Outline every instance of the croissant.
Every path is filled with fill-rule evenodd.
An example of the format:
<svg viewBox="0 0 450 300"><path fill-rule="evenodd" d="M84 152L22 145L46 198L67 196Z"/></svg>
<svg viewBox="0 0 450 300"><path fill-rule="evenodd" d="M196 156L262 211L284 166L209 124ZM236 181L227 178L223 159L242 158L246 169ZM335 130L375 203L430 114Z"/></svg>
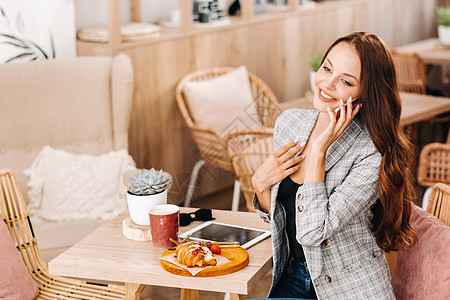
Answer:
<svg viewBox="0 0 450 300"><path fill-rule="evenodd" d="M184 242L179 244L176 249L176 253L177 259L180 263L185 265L189 267L200 266L198 267L207 266L216 266L217 262L212 253L210 249L205 245L195 242L190 241L188 242Z"/></svg>

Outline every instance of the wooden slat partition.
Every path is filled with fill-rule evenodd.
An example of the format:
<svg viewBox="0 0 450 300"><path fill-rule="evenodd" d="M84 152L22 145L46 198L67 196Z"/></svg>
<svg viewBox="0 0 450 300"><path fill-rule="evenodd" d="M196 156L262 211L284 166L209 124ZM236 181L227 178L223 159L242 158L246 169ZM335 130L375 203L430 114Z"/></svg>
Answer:
<svg viewBox="0 0 450 300"><path fill-rule="evenodd" d="M255 1L253 0L240 0L241 10L241 15L244 20L249 20L253 18L254 16L254 11Z"/></svg>
<svg viewBox="0 0 450 300"><path fill-rule="evenodd" d="M192 10L193 4L193 0L180 0L179 4L180 12L180 31L185 33L186 32L190 31L191 27L191 21L193 18L193 14Z"/></svg>
<svg viewBox="0 0 450 300"><path fill-rule="evenodd" d="M109 47L114 48L120 45L121 41L120 30L121 25L120 22L120 17L119 0L108 0L108 29L110 34L109 35Z"/></svg>
<svg viewBox="0 0 450 300"><path fill-rule="evenodd" d="M115 55L119 53L127 53L133 61L135 76L135 91L129 135L129 149L139 167L148 167L162 168L172 174L176 180L175 185L183 185L199 156L189 132L175 104L175 86L182 76L195 70L220 66L237 66L245 64L249 70L262 78L272 89L281 102L303 96L309 88L309 72L308 57L312 54L323 50L337 38L354 31L369 31L380 35L390 47L394 47L436 35L435 10L436 0L343 0L318 3L317 8L306 8L290 9L283 12L269 12L255 15L247 20L237 17L231 18L231 24L224 26L205 29L192 28L189 24L182 26L183 30L171 29L163 29L160 37L144 41L122 44L115 46L98 43L78 42L78 55ZM209 185L220 185L220 177L213 176ZM175 188L181 197L186 186ZM182 16L190 12L181 12Z"/></svg>
<svg viewBox="0 0 450 300"><path fill-rule="evenodd" d="M141 5L140 0L129 0L130 19L131 22L141 22Z"/></svg>
<svg viewBox="0 0 450 300"><path fill-rule="evenodd" d="M287 4L290 10L297 10L299 7L299 5L301 1L299 0L287 0Z"/></svg>

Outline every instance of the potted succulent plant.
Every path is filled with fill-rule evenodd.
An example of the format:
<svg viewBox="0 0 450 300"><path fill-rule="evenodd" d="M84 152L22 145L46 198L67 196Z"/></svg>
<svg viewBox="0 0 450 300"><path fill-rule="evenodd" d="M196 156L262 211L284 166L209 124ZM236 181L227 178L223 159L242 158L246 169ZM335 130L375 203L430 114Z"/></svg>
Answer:
<svg viewBox="0 0 450 300"><path fill-rule="evenodd" d="M308 62L312 69L310 72L310 82L311 90L315 91L314 90L314 81L315 75L320 67L322 59L322 55L316 53L310 56Z"/></svg>
<svg viewBox="0 0 450 300"><path fill-rule="evenodd" d="M152 168L151 170L142 170L139 174L135 174L130 180L127 190L127 202L130 215L133 222L139 225L150 225L148 211L155 205L167 203L167 190L170 186L171 180L168 175L161 170L157 171Z"/></svg>
<svg viewBox="0 0 450 300"><path fill-rule="evenodd" d="M438 34L439 40L441 44L446 45L450 45L450 7L437 7L436 12L437 12Z"/></svg>

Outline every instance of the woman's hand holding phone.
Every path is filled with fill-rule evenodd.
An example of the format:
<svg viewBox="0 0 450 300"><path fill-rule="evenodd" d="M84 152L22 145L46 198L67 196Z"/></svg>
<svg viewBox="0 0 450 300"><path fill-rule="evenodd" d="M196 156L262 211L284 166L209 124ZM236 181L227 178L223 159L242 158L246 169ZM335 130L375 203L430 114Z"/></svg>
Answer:
<svg viewBox="0 0 450 300"><path fill-rule="evenodd" d="M327 127L315 140L312 145L312 150L316 153L320 153L324 155L333 142L340 136L348 125L356 115L358 113L361 106L361 103L354 105L354 102L350 96L345 104L341 99L340 102L339 111L332 111L328 106L327 109L329 115L330 121Z"/></svg>
<svg viewBox="0 0 450 300"><path fill-rule="evenodd" d="M356 98L352 99L351 97L349 98L352 106L353 111L360 102L361 102L359 98ZM340 112L341 108L340 107L335 109L336 117L337 121L338 120L340 116ZM346 105L350 102L347 101L348 102L344 103L344 106L348 106Z"/></svg>

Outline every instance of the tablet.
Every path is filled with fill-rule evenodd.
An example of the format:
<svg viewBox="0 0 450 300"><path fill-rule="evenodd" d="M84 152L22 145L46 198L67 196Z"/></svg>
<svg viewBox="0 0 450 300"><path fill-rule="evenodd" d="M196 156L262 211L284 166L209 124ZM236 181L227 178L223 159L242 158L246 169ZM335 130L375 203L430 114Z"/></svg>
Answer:
<svg viewBox="0 0 450 300"><path fill-rule="evenodd" d="M238 241L243 249L247 249L252 246L270 236L271 232L270 231L240 226L221 223L212 221L208 221L180 235L181 238L185 238L189 237L190 240L203 241L230 242Z"/></svg>

